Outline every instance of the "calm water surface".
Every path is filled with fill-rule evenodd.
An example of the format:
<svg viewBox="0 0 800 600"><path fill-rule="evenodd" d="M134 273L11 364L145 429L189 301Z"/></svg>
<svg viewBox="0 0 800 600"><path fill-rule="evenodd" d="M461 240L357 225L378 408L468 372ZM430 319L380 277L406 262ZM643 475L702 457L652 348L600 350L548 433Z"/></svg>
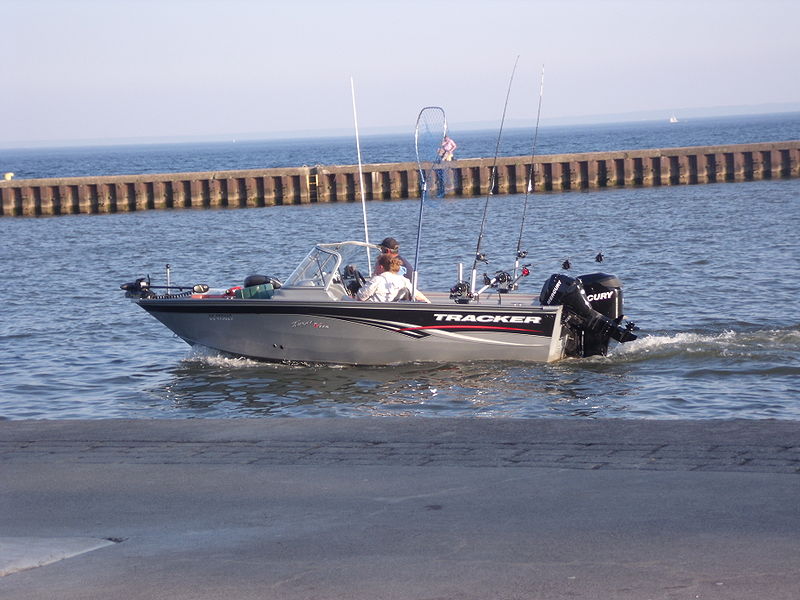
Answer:
<svg viewBox="0 0 800 600"><path fill-rule="evenodd" d="M601 250L607 257L600 269L619 275L624 283L626 313L642 327L640 340L614 349L610 356L541 365L518 363L423 364L371 368L265 364L191 349L122 295L119 284L148 273L161 280L166 262L172 265L174 282L237 285L250 273L267 273L284 279L315 242L357 238L363 230L360 204L273 207L227 211L183 211L0 220L0 268L5 280L0 326L0 418L140 418L405 415L424 416L626 418L800 418L800 306L797 283L800 279L800 180L774 180L745 183L542 194L532 196L524 240L535 267L523 287L532 293L569 256L575 275L598 270L592 258ZM457 261L470 262L485 198L440 201L427 212L421 266L422 288L446 290L455 282ZM516 246L523 198L519 196L492 197L485 243L493 268L510 268ZM418 205L414 200L369 203L371 237L397 236L412 259Z"/></svg>
<svg viewBox="0 0 800 600"><path fill-rule="evenodd" d="M354 137L337 138L178 144L39 149L0 149L0 173L15 172L15 178L36 178L226 170L307 165L353 164L357 162ZM549 154L745 143L800 139L800 112L770 115L693 119L670 125L667 121L584 126L541 127L538 135L536 154ZM362 136L363 161L367 163L404 162L415 160L413 121L407 135L384 135ZM459 131L457 125L451 125L451 133L458 143L457 158L493 156L497 143L497 130ZM498 152L504 156L525 156L531 154L533 133L531 129L505 129Z"/></svg>

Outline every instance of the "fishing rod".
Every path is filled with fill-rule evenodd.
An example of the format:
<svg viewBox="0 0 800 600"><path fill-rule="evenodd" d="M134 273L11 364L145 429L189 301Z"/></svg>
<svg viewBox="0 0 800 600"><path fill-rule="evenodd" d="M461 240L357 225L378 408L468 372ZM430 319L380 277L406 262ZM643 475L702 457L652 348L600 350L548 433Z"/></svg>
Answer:
<svg viewBox="0 0 800 600"><path fill-rule="evenodd" d="M541 73L539 98L536 122L531 153L530 166L525 195L514 264L513 275L505 271L497 271L493 277L484 274L484 286L474 293L478 296L490 288L494 288L501 294L518 289L518 281L530 274L530 264L524 264L520 271L520 261L528 256L528 251L521 248L522 238L525 224L529 195L533 192L534 168L534 162L540 119L543 95L544 69L543 64Z"/></svg>
<svg viewBox="0 0 800 600"><path fill-rule="evenodd" d="M361 199L363 219L365 235L365 242L369 245L369 239L366 204L365 191L360 143L358 121L353 77L351 76L350 80L355 130L358 163L359 181L359 186ZM372 263L369 246L366 247L368 271L370 278L372 275Z"/></svg>
<svg viewBox="0 0 800 600"><path fill-rule="evenodd" d="M491 171L488 191L485 202L482 220L475 252L475 257L473 262L470 292L473 296L476 290L477 270L478 262L488 263L485 254L481 254L481 248L488 211L489 200L495 188L496 170L496 166L504 123L511 89L515 73L520 56L517 55L510 77L501 120L500 128L498 133L495 152Z"/></svg>
<svg viewBox="0 0 800 600"><path fill-rule="evenodd" d="M525 225L529 195L533 192L535 169L534 158L535 158L543 96L544 74L544 65L542 65L539 96L536 122L532 146L530 161L530 170L524 200L518 240L516 250L516 254L514 266L514 282L518 280L517 273L519 268L520 260L527 257L528 251L521 248L523 233ZM523 272L528 268L525 265Z"/></svg>

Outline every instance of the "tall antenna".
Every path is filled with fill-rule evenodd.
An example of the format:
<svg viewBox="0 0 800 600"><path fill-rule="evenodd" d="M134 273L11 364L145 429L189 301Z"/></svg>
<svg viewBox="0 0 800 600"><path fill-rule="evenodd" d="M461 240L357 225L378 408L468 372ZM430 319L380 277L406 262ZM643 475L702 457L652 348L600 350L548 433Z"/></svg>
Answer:
<svg viewBox="0 0 800 600"><path fill-rule="evenodd" d="M362 162L359 134L358 120L357 113L354 83L352 75L350 79L356 140L358 162L359 182L359 186L361 198L363 219L365 235L365 242L369 245L369 238L365 191ZM372 276L372 263L369 246L366 249L369 275Z"/></svg>

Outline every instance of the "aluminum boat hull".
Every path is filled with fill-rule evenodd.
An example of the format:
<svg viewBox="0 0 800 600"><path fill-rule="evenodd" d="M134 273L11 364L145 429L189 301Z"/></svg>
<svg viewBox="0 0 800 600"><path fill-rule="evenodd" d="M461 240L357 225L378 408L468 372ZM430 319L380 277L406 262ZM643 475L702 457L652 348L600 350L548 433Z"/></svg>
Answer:
<svg viewBox="0 0 800 600"><path fill-rule="evenodd" d="M515 303L506 305L473 303L462 305L442 301L430 304L413 302L378 303L349 301L299 301L272 299L213 299L161 298L136 300L139 305L189 344L203 346L234 355L269 361L295 361L313 363L380 365L414 362L454 362L480 360L507 360L531 362L548 362L563 358L561 331L561 306L544 307L531 305L532 299L515 298Z"/></svg>

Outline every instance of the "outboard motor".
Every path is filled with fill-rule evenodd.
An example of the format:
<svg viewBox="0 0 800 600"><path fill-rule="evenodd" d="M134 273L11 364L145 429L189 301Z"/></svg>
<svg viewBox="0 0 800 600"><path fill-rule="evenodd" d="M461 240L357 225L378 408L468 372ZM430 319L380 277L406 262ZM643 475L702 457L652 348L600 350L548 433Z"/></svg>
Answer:
<svg viewBox="0 0 800 600"><path fill-rule="evenodd" d="M606 355L609 341L612 338L622 343L634 340L637 336L632 333L636 328L633 322L621 327L623 316L622 282L615 276L603 273L594 273L574 278L561 274L554 274L545 282L540 295L540 304L545 305L564 305L562 325L567 331L565 351L568 356L584 357L596 355Z"/></svg>

